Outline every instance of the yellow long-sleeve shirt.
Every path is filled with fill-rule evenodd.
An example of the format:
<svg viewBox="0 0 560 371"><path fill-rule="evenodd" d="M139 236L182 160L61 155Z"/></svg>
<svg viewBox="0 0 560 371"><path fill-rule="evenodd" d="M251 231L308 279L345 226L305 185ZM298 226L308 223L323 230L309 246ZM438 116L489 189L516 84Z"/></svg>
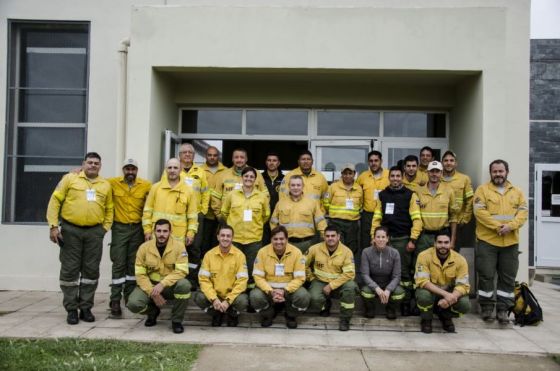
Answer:
<svg viewBox="0 0 560 371"><path fill-rule="evenodd" d="M415 179L410 180L403 174L402 182L404 186L416 193L419 187L421 187L425 186L428 182L428 176L426 172L422 172L418 171L417 172L414 178Z"/></svg>
<svg viewBox="0 0 560 371"><path fill-rule="evenodd" d="M234 241L241 244L246 244L262 240L263 227L270 217L270 208L267 196L261 191L254 189L249 196L245 196L243 189L232 191L226 196L221 209L221 214L228 224L234 228Z"/></svg>
<svg viewBox="0 0 560 371"><path fill-rule="evenodd" d="M285 251L281 258L277 256L271 244L269 244L260 249L254 263L253 276L256 286L264 292L268 294L274 289L281 288L290 293L294 292L302 286L305 281L305 258L299 249L288 243Z"/></svg>
<svg viewBox="0 0 560 371"><path fill-rule="evenodd" d="M355 221L360 219L360 215L363 205L363 196L364 194L361 186L356 181L348 190L341 179L330 185L324 199L324 205L330 218L334 218L339 219Z"/></svg>
<svg viewBox="0 0 560 371"><path fill-rule="evenodd" d="M442 182L446 184L453 189L456 203L460 210L458 214L458 224L466 224L471 221L473 209L472 200L474 193L472 186L470 177L462 173L455 171L453 175L450 178L442 177Z"/></svg>
<svg viewBox="0 0 560 371"><path fill-rule="evenodd" d="M202 167L195 164L193 164L188 172L184 169L181 170L180 175L181 182L185 183L193 192L197 200L198 212L201 213L206 214L208 211L210 200L210 191L205 172ZM166 171L164 171L160 180L166 180L167 178Z"/></svg>
<svg viewBox="0 0 560 371"><path fill-rule="evenodd" d="M450 223L456 223L459 209L455 201L455 197L453 191L445 185L440 183L434 196L432 195L427 185L418 189L417 194L419 199L422 222L424 230L435 231L448 227Z"/></svg>
<svg viewBox="0 0 560 371"><path fill-rule="evenodd" d="M347 282L355 278L355 266L352 251L341 242L331 256L325 243L324 242L311 246L306 257L306 274L308 282L317 279L323 282L327 282L333 290L341 286Z"/></svg>
<svg viewBox="0 0 560 371"><path fill-rule="evenodd" d="M79 174L72 173L64 175L58 184L49 201L47 209L47 220L50 227L57 227L61 218L73 224L84 227L102 224L104 229L108 231L111 227L114 215L114 208L111 187L110 183L105 179L99 176L94 179L89 179L82 170Z"/></svg>
<svg viewBox="0 0 560 371"><path fill-rule="evenodd" d="M289 197L278 202L270 219L270 227L272 229L279 225L286 227L289 237L302 238L313 236L318 231L323 232L327 225L324 214L319 204L313 200L305 198L296 201Z"/></svg>
<svg viewBox="0 0 560 371"><path fill-rule="evenodd" d="M374 212L376 208L377 204L378 197L378 193L386 188L389 184L389 169L382 169L381 173L374 175L371 170L368 169L357 177L357 183L362 187L363 191L363 210L369 212Z"/></svg>
<svg viewBox="0 0 560 371"><path fill-rule="evenodd" d="M495 246L506 247L519 243L519 229L524 225L527 220L528 214L528 209L526 200L521 190L507 181L504 186L503 191L503 195L500 191L493 183L489 182L478 187L474 195L474 213L476 220L476 235L478 239L486 242ZM512 227L512 231L503 235L498 235L498 230L504 223Z"/></svg>
<svg viewBox="0 0 560 371"><path fill-rule="evenodd" d="M170 238L166 246L162 257L157 248L155 239L143 243L139 248L136 256L135 267L136 284L148 295L150 295L155 284L160 283L165 287L169 287L173 285L180 279L185 278L188 273L188 256L184 244ZM190 294L186 294L186 298L190 297Z"/></svg>
<svg viewBox="0 0 560 371"><path fill-rule="evenodd" d="M146 201L143 213L142 222L144 233L151 233L155 222L160 219L166 219L170 221L172 225L172 237L177 240L184 242L186 236L192 237L197 233L198 227L198 205L196 197L193 192L184 182L180 182L172 188L167 180L167 178L153 185Z"/></svg>
<svg viewBox="0 0 560 371"><path fill-rule="evenodd" d="M208 219L215 219L215 214L210 205L212 197L216 197L215 189L219 178L222 174L227 168L219 161L215 169L211 169L205 162L201 167L205 172L208 184L208 188L210 193L208 212L204 215Z"/></svg>
<svg viewBox="0 0 560 371"><path fill-rule="evenodd" d="M222 204L228 194L235 190L242 190L242 181L241 172L237 172L234 167L222 171L224 172L218 177L211 199L211 206L212 210L216 216L221 217ZM257 170L257 177L255 183L255 188L264 194L268 200L269 197L268 191L263 178L260 172Z"/></svg>
<svg viewBox="0 0 560 371"><path fill-rule="evenodd" d="M309 175L305 175L299 167L294 169L287 174L285 176L280 187L279 194L279 199L281 200L289 197L289 181L292 176L297 175L302 176L304 184L303 193L305 198L311 199L319 203L321 203L328 190L328 184L322 173L314 169L312 169Z"/></svg>
<svg viewBox="0 0 560 371"><path fill-rule="evenodd" d="M224 255L218 246L212 249L205 254L198 276L201 291L211 303L216 299L225 300L230 304L242 293L247 289L248 274L245 255L238 249L234 246L231 246L230 251Z"/></svg>
<svg viewBox="0 0 560 371"><path fill-rule="evenodd" d="M465 258L455 251L450 250L450 254L443 264L443 266L437 255L436 249L433 247L419 254L416 265L415 276L415 280L416 286L422 288L429 282L447 291L456 290L463 295L468 295L470 288L468 270L468 266Z"/></svg>
<svg viewBox="0 0 560 371"><path fill-rule="evenodd" d="M114 221L117 222L127 224L140 223L142 220L142 215L145 202L151 188L152 184L148 181L140 178L136 178L135 183L130 187L122 175L119 177L109 178L108 180L111 185L112 189L114 208Z"/></svg>

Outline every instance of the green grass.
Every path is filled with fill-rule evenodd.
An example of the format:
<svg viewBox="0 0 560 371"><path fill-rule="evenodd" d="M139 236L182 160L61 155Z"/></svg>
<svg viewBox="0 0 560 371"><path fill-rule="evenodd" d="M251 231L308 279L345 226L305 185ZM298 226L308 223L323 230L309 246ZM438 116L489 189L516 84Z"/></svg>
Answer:
<svg viewBox="0 0 560 371"><path fill-rule="evenodd" d="M553 356L552 354L552 358L556 363L560 364L560 354L554 354Z"/></svg>
<svg viewBox="0 0 560 371"><path fill-rule="evenodd" d="M112 340L58 339L31 340L27 339L0 339L0 370L159 370L187 370L191 369L198 356L201 346L186 344L148 343L129 342Z"/></svg>

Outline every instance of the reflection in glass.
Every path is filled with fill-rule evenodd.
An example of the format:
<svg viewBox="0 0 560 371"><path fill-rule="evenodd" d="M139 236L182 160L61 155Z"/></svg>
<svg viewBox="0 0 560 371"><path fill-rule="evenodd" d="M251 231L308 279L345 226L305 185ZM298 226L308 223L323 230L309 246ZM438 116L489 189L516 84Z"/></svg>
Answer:
<svg viewBox="0 0 560 371"><path fill-rule="evenodd" d="M319 147L321 163L317 166L323 173L329 182L338 179L343 166L348 163L355 164L358 174L360 169L367 168L367 154L370 148L366 147L344 147L338 146L336 147Z"/></svg>
<svg viewBox="0 0 560 371"><path fill-rule="evenodd" d="M82 123L86 122L86 91L50 89L47 90L43 89L39 90L35 89L23 89L20 94L19 121L31 123L35 122L54 123Z"/></svg>
<svg viewBox="0 0 560 371"><path fill-rule="evenodd" d="M345 136L361 136L370 137L379 135L379 113L377 112L340 111L318 111L318 135Z"/></svg>
<svg viewBox="0 0 560 371"><path fill-rule="evenodd" d="M560 171L542 171L542 178L541 182L542 188L541 216L552 217L560 217Z"/></svg>
<svg viewBox="0 0 560 371"><path fill-rule="evenodd" d="M393 137L445 137L445 114L441 113L404 112L386 112L384 115L384 136Z"/></svg>
<svg viewBox="0 0 560 371"><path fill-rule="evenodd" d="M242 110L218 110L204 109L202 110L182 110L182 119L181 132L184 133L211 134L242 134Z"/></svg>
<svg viewBox="0 0 560 371"><path fill-rule="evenodd" d="M307 135L308 131L308 111L280 110L248 110L247 112L246 133L250 135Z"/></svg>
<svg viewBox="0 0 560 371"><path fill-rule="evenodd" d="M75 156L79 157L83 155L85 143L85 132L83 128L42 128L38 127L32 128L19 128L18 143L18 155L36 156L69 157Z"/></svg>

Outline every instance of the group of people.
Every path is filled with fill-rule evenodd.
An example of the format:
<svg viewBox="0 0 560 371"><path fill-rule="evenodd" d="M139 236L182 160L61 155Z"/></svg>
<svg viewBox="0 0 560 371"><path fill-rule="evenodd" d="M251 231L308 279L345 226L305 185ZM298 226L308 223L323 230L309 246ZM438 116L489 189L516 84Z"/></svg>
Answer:
<svg viewBox="0 0 560 371"><path fill-rule="evenodd" d="M329 317L332 298L340 301L340 331L348 331L358 294L363 299L366 317L375 317L378 305L384 306L386 318L419 314L423 333L432 333L432 317L437 314L445 331L455 332L452 318L470 311L470 286L466 260L459 253L458 229L476 218L476 268L478 275L478 295L482 320L509 323L507 309L513 305L513 292L518 265L518 231L527 219L527 204L521 191L507 180L509 170L507 162L497 159L489 165L490 181L473 192L470 177L457 171L457 157L452 151L445 152L440 163L431 148L423 147L419 157L409 155L396 166L384 170L381 152L373 151L368 154L369 169L357 176L354 164L343 165L339 179L329 185L321 172L313 168L313 156L308 150L300 153L297 168L283 176L279 154L268 153L262 174L249 165L245 149L233 150L231 169L220 163L218 148L208 147L204 165L194 164L194 147L186 142L180 146L179 158L168 159L160 181L154 184L137 176L138 164L133 158L123 161L123 176L107 179L100 177L101 157L93 151L87 154L80 170L64 175L51 196L47 213L51 241L60 245L60 281L68 324L96 321L91 309L98 280L103 238L108 229L112 230L110 253L113 262L110 307L112 317L122 316L121 301L133 312L147 314L146 326L155 326L162 306L169 300L174 300L171 319L173 332L181 334L186 302L192 295L196 304L211 316L213 326L237 326L240 311L253 310L259 313L262 327L268 327L283 307L287 328L296 328L298 315L307 311Z"/></svg>

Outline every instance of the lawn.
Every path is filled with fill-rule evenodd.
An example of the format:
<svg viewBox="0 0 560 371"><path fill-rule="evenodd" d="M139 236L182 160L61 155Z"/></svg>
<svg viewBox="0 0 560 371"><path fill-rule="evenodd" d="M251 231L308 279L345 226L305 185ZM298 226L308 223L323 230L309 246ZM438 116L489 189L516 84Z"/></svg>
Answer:
<svg viewBox="0 0 560 371"><path fill-rule="evenodd" d="M191 369L198 356L201 347L197 345L183 344L153 343L144 343L109 340L59 339L38 340L22 339L0 339L0 370L132 370L187 370Z"/></svg>

